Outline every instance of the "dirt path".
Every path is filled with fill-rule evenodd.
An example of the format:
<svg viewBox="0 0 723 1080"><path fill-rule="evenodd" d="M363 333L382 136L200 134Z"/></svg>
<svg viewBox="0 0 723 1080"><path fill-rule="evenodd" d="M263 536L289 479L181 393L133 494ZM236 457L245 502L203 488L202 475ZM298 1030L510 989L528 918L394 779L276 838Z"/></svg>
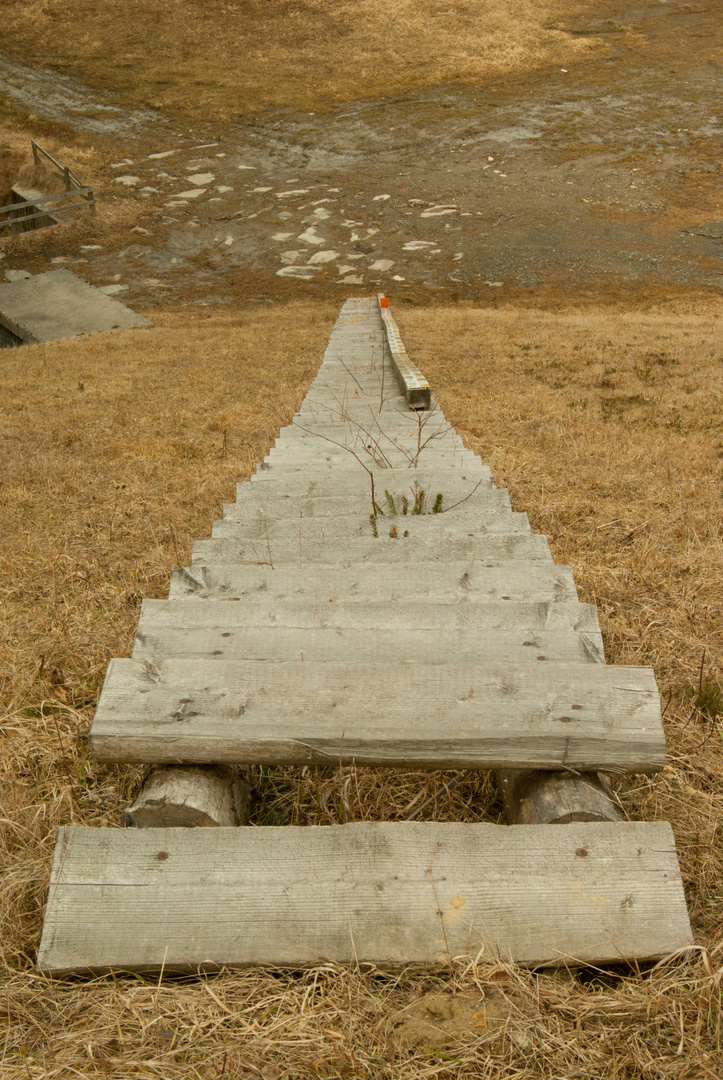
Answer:
<svg viewBox="0 0 723 1080"><path fill-rule="evenodd" d="M179 132L178 125L146 111L122 117L109 100L100 104L64 79L50 93L16 65L0 65L0 82L29 107L104 138L109 151L108 187L137 202L137 221L148 235L124 232L91 252L58 233L48 236L44 253L23 259L15 247L5 263L37 272L61 260L97 284L117 284L130 304L237 298L260 300L301 293L330 295L378 289L411 296L522 302L580 297L645 299L719 289L723 284L723 218L720 81L723 68L723 22L717 1L607 0L597 5L593 21L566 24L567 31L604 39L607 46L586 63L480 87L446 86L392 102L358 103L324 115L281 112L235 129Z"/></svg>

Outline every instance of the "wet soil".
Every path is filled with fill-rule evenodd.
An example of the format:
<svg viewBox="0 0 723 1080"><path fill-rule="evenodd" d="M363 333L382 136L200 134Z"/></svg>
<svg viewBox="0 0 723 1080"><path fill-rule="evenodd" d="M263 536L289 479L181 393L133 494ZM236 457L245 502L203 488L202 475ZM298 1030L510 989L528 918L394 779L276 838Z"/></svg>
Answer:
<svg viewBox="0 0 723 1080"><path fill-rule="evenodd" d="M378 290L414 300L557 303L589 299L627 303L653 302L675 296L719 295L723 284L723 106L719 95L723 70L723 20L719 0L600 1L585 19L570 20L564 30L602 42L590 59L568 70L557 68L481 86L447 85L391 101L355 103L326 114L270 113L222 130L181 130L177 122L148 111L123 112L109 99L100 101L66 78L47 86L48 74L0 63L0 85L29 111L88 133L107 155L107 196L135 207L134 224L96 246L91 223L83 235L48 229L42 249L24 252L12 241L3 265L39 272L62 263L98 285L116 284L130 305L244 299L258 302L299 294L344 295Z"/></svg>

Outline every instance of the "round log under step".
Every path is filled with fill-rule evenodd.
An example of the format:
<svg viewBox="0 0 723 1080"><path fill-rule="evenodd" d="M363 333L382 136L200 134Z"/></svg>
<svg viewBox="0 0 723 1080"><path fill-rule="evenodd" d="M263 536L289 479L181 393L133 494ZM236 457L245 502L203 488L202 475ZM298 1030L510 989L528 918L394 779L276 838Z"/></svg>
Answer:
<svg viewBox="0 0 723 1080"><path fill-rule="evenodd" d="M594 772L587 772L576 775L568 772L550 772L523 770L499 770L496 775L498 784L502 791L508 824L566 824L572 822L597 821L618 821L621 817L616 800L605 775Z"/></svg>
<svg viewBox="0 0 723 1080"><path fill-rule="evenodd" d="M247 771L225 766L165 766L154 769L146 780L140 793L132 805L122 814L122 823L127 827L147 828L154 827L223 827L247 824L250 801L250 785Z"/></svg>

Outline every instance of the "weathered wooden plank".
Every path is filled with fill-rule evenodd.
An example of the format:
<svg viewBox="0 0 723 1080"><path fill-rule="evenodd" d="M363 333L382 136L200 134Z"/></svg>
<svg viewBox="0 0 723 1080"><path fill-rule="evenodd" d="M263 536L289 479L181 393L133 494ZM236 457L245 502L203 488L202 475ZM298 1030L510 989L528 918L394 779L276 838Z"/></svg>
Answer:
<svg viewBox="0 0 723 1080"><path fill-rule="evenodd" d="M390 311L386 299L380 296L380 312L386 338L388 353L401 384L405 396L410 405L415 408L426 409L430 407L431 399L431 389L427 380L420 370L410 360L400 334L399 328Z"/></svg>
<svg viewBox="0 0 723 1080"><path fill-rule="evenodd" d="M343 661L351 656L358 662L382 664L411 662L419 664L443 663L450 654L458 661L528 662L542 657L548 661L605 661L600 632L545 631L482 629L447 629L444 633L444 654L440 648L440 629L406 629L401 633L395 630L346 627L300 628L273 625L265 627L250 627L231 630L192 628L181 625L162 628L139 627L132 657L154 661L159 657L190 658L199 659L217 657L250 661L286 661L302 659L307 662Z"/></svg>
<svg viewBox="0 0 723 1080"><path fill-rule="evenodd" d="M267 544L265 540L201 539L194 542L191 563L245 563L275 567L292 566L302 568L304 564L355 565L361 563L408 564L411 570L421 562L446 562L467 559L493 560L552 561L546 537L540 534L492 534L483 536L432 541L406 539L402 536L392 540L389 536L350 539L343 544L333 540L303 542L286 540ZM409 579L407 587L413 587L413 579Z"/></svg>
<svg viewBox="0 0 723 1080"><path fill-rule="evenodd" d="M434 603L427 600L405 603L359 598L334 602L325 594L300 600L275 600L262 593L251 599L245 598L242 604L230 604L224 600L210 600L200 603L192 599L147 599L142 602L138 631L145 633L154 628L169 627L226 631L254 628L282 629L352 628L373 631L385 629L400 633L423 629L445 631L458 629L513 631L533 635L543 632L569 632L599 634L596 606L575 601L517 602L503 600L467 602L451 601Z"/></svg>
<svg viewBox="0 0 723 1080"><path fill-rule="evenodd" d="M348 468L341 476L327 466L309 464L286 479L280 470L262 469L246 482L251 486L271 484L283 492L284 485L300 494L327 494L338 495L341 482L345 491L354 492L368 490L370 486L369 469L373 473L375 484L381 492L387 489L408 494L416 488L432 491L453 491L461 496L469 494L477 488L492 487L493 481L489 468L475 462L466 463L462 466L450 465L395 468L384 468L371 461L363 466L351 459L353 467Z"/></svg>
<svg viewBox="0 0 723 1080"><path fill-rule="evenodd" d="M269 542L294 542L298 554L299 541L315 542L327 539L338 539L341 545L357 538L373 538L375 528L378 537L388 536L393 529L404 538L427 543L465 538L469 539L502 534L531 534L527 514L510 511L496 513L478 514L472 519L456 518L453 510L450 514L390 515L378 516L372 524L369 514L351 519L327 519L323 518L295 519L284 518L270 522L257 519L253 525L227 519L213 521L211 536L215 539L256 539L269 537Z"/></svg>
<svg viewBox="0 0 723 1080"><path fill-rule="evenodd" d="M223 504L223 520L244 522L255 528L260 527L264 536L266 524L286 522L291 518L325 520L331 529L369 521L370 507L368 492L348 496L311 498L290 496L276 499L255 489L251 492L242 492L239 502ZM446 501L442 505L442 516L437 524L454 521L463 524L474 520L478 516L512 510L507 490L486 487L479 490L469 499L451 508L448 515L445 509ZM395 504L399 511L397 516L408 521L412 517L421 517L420 528L432 515L428 512L421 515L412 515L413 504L408 502L408 513L404 515L401 499L397 498ZM381 520L394 518L383 490L378 507L381 512Z"/></svg>
<svg viewBox="0 0 723 1080"><path fill-rule="evenodd" d="M354 515L368 516L370 512L370 489L334 495L295 495L292 488L284 493L240 482L237 486L237 499L235 503L224 504L224 516L230 519L252 513L264 514L269 522L284 517L338 517ZM483 483L466 499L464 494L452 496L449 491L443 493L443 511L447 506L454 515L471 514L477 509L511 509L509 494L506 489ZM411 499L412 489L400 492L383 485L380 492L381 500L376 500L386 514L388 508L385 491L390 490L397 505L402 505L402 494Z"/></svg>
<svg viewBox="0 0 723 1080"><path fill-rule="evenodd" d="M295 967L322 962L444 965L453 957L483 956L530 965L606 964L627 960L654 960L693 943L671 827L666 823L580 823L563 827L397 822L318 827L271 827L200 830L121 830L66 826L59 830L38 965L46 975L98 973L116 969L140 971L192 971L257 964Z"/></svg>
<svg viewBox="0 0 723 1080"><path fill-rule="evenodd" d="M91 731L92 750L98 760L157 763L307 764L345 761L371 765L434 768L526 768L653 772L664 766L665 746L653 669L616 667L592 663L503 663L391 664L228 661L221 657L215 660L111 660Z"/></svg>
<svg viewBox="0 0 723 1080"><path fill-rule="evenodd" d="M420 601L475 603L501 599L506 602L576 599L577 595L571 568L546 562L504 562L492 565L480 559L474 562L421 563L416 566L413 589L397 565L371 564L366 566L334 567L274 568L253 565L211 564L179 569L172 574L169 595L236 599L264 598L340 602L396 601L407 605Z"/></svg>

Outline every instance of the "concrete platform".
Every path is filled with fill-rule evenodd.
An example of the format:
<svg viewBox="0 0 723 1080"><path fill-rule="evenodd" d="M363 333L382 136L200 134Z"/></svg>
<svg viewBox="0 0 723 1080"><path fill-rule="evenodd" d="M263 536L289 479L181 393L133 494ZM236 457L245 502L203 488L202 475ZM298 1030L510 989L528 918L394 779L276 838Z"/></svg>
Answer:
<svg viewBox="0 0 723 1080"><path fill-rule="evenodd" d="M150 326L149 321L66 269L59 269L0 286L0 325L24 343L37 343L111 330Z"/></svg>

